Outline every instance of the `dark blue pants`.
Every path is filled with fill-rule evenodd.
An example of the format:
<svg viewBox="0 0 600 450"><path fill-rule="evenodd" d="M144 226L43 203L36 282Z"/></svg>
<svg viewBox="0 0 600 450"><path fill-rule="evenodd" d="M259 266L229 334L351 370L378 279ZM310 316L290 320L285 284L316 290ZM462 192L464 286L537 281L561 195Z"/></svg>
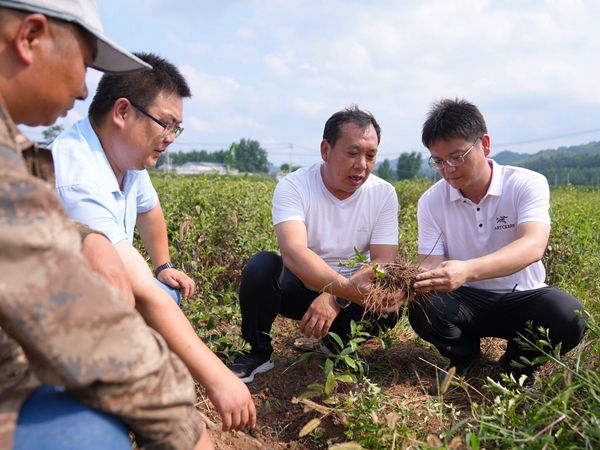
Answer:
<svg viewBox="0 0 600 450"><path fill-rule="evenodd" d="M132 449L128 429L119 421L113 417L84 405L75 400L59 388L48 386L42 386L33 392L22 405L19 415L13 445L13 450L28 450L32 449L49 450L78 450L82 449L101 450Z"/></svg>
<svg viewBox="0 0 600 450"><path fill-rule="evenodd" d="M258 253L252 257L244 269L242 275L239 296L242 315L242 334L245 340L251 344L253 353L265 356L270 355L273 351L270 334L272 324L278 315L297 320L301 320L313 301L321 293L306 288L300 279L284 266L281 256L267 251ZM364 308L352 302L347 308L342 309L331 325L330 332L334 332L346 343L350 338L350 324L352 320L358 322L363 319ZM385 317L381 316L377 313L368 313L365 317L373 326L366 332L376 333L380 327L383 330L393 327L398 319L398 314L390 314Z"/></svg>
<svg viewBox="0 0 600 450"><path fill-rule="evenodd" d="M478 355L481 337L494 337L507 339L506 362L520 361L520 355L532 360L539 352L527 351L520 348L514 340L520 334L530 339L534 337L527 332L527 323L532 322L534 332L539 326L549 330L550 343L554 346L562 342L561 352L565 353L574 348L582 339L586 330L586 321L574 311L584 312L582 304L570 294L553 287L547 287L526 291L518 291L502 294L466 287L462 287L451 293L433 293L429 299L418 303L412 302L409 308L409 320L414 330L420 337L436 346L440 353L458 363L472 360Z"/></svg>

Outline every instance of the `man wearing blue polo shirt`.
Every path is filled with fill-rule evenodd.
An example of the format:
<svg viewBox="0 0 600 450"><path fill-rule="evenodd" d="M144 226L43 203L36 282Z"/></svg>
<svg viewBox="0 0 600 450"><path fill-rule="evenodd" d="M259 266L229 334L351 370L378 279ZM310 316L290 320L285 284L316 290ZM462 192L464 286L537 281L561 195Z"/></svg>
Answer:
<svg viewBox="0 0 600 450"><path fill-rule="evenodd" d="M158 280L174 289L181 288L184 298L190 298L195 288L193 281L170 264L166 227L159 201L145 169L154 166L158 158L182 131L183 99L191 95L188 85L176 67L164 59L152 54L135 53L139 58L153 67L149 71L118 76L106 73L101 79L89 110L89 115L58 137L52 146L56 169L56 184L59 197L71 217L107 235L124 263L135 299L135 306L149 325L164 337L168 345L184 362L196 380L205 387L223 420L223 430L240 429L255 420L255 408L248 390L201 340L181 310L165 292L158 287L145 260L132 245L135 225L153 264Z"/></svg>
<svg viewBox="0 0 600 450"><path fill-rule="evenodd" d="M103 78L90 107L90 116L83 119L58 137L52 146L56 169L56 183L59 196L71 217L88 225L93 229L102 231L120 251L134 256L132 245L136 223L141 238L153 264L157 283L164 290L179 304L181 291L185 300L193 295L195 288L193 280L173 266L170 261L165 221L157 194L145 169L154 166L158 158L182 131L181 127L172 124L182 120L177 108L181 109L182 99L191 96L189 88L177 69L164 59L151 55L139 55L155 62L159 66L144 77L136 74L123 77L108 76ZM150 120L144 116L146 111L133 101L128 105L130 110L119 117L118 113L110 120L119 122L115 133L111 130L103 135L97 135L98 125L109 112L109 106L116 101L110 98L116 92L131 90L136 85L135 99L149 97L152 83L160 87L161 81L172 94L161 96L163 113L160 117L167 122ZM127 127L127 121L132 115L144 117L143 129ZM154 129L163 126L163 133L156 133Z"/></svg>

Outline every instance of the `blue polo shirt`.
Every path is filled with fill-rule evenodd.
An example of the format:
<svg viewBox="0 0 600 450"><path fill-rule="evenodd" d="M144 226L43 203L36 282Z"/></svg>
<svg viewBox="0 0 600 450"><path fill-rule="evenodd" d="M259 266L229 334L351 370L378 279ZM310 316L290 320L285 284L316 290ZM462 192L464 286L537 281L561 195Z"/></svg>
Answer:
<svg viewBox="0 0 600 450"><path fill-rule="evenodd" d="M115 175L107 159L100 142L91 125L88 116L58 136L51 146L55 165L56 186L60 200L72 218L88 225L93 229L103 232L115 244L122 241L133 242L137 214L151 211L158 204L158 197L146 170L139 171L133 170L127 171L124 180L124 190L120 189Z"/></svg>

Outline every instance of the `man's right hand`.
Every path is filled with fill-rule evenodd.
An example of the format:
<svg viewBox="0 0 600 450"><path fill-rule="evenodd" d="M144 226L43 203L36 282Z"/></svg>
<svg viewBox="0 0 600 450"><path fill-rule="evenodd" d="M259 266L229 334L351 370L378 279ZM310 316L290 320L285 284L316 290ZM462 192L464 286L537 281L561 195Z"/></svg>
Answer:
<svg viewBox="0 0 600 450"><path fill-rule="evenodd" d="M304 333L307 338L313 336L316 338L321 338L326 336L332 323L341 309L336 303L333 295L326 293L321 293L312 303L300 322L300 331Z"/></svg>
<svg viewBox="0 0 600 450"><path fill-rule="evenodd" d="M204 385L210 399L221 416L222 422L222 431L228 431L233 430L238 431L242 430L246 425L253 429L256 424L256 409L250 393L246 385L227 368L224 366L220 368L219 377L215 378L213 382Z"/></svg>

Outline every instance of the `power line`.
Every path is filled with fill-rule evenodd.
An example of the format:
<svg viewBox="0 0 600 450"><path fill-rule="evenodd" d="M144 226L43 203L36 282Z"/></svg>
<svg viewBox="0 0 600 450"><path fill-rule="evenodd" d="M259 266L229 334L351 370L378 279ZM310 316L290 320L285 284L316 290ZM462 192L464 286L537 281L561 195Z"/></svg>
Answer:
<svg viewBox="0 0 600 450"><path fill-rule="evenodd" d="M600 132L600 129L594 129L590 130L565 134L551 137L535 139L531 140L523 141L509 143L493 144L496 146L511 146L524 144L540 142L553 140L568 137L599 132Z"/></svg>

